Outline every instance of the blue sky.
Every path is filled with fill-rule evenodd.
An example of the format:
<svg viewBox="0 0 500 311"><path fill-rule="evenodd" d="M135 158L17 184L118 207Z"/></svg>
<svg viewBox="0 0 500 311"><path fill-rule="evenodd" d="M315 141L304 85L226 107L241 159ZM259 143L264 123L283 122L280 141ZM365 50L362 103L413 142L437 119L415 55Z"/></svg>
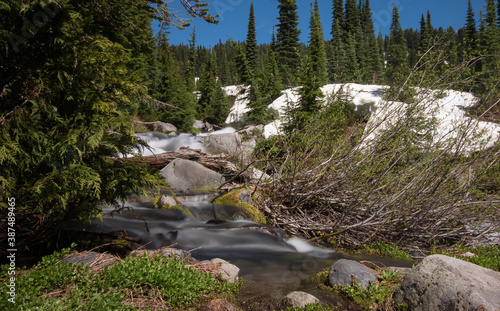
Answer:
<svg viewBox="0 0 500 311"><path fill-rule="evenodd" d="M410 28L419 29L419 24L422 13L430 12L432 24L435 28L452 26L456 29L465 25L465 20L468 0L371 0L370 4L372 11L376 34L380 28L383 34L387 34L390 28L392 7L395 3L399 9L403 28ZM196 25L197 45L214 46L220 41L225 42L229 37L236 41L242 41L246 39L249 11L251 0L208 0L212 14L219 14L219 24L212 25L198 19L192 22L192 26L186 30L171 29L169 34L170 44L188 44L192 27ZM256 20L257 38L258 43L267 43L271 41L272 27L277 23L278 9L278 0L253 0L254 4ZM302 31L301 40L305 44L308 40L308 29L310 14L310 0L297 0L299 19L299 27ZM326 39L330 39L332 0L319 0L320 12ZM484 9L486 0L472 0L476 21L479 21L479 11Z"/></svg>

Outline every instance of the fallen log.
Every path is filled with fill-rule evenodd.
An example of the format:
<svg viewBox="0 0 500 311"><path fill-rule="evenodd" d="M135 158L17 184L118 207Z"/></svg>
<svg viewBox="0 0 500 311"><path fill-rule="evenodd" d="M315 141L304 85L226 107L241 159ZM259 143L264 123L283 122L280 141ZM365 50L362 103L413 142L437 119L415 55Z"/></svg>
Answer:
<svg viewBox="0 0 500 311"><path fill-rule="evenodd" d="M157 169L159 170L163 168L176 158L184 159L194 161L199 163L210 169L211 169L229 176L234 175L239 173L239 171L235 164L225 159L225 155L214 155L203 152L198 149L192 149L188 147L182 147L178 150L149 156L125 158L121 158L120 161L131 163L135 163Z"/></svg>

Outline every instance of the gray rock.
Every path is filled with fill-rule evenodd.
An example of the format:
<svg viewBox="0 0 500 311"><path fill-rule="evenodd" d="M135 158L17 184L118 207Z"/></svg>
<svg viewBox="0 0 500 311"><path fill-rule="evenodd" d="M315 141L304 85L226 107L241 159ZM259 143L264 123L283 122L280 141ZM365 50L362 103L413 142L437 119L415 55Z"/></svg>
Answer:
<svg viewBox="0 0 500 311"><path fill-rule="evenodd" d="M240 149L241 141L239 133L225 133L227 134L214 135L202 137L202 142L208 153L215 154L219 154L223 153L230 154L234 154Z"/></svg>
<svg viewBox="0 0 500 311"><path fill-rule="evenodd" d="M178 205L178 203L173 197L165 195L162 195L159 202L160 202L160 207L170 207Z"/></svg>
<svg viewBox="0 0 500 311"><path fill-rule="evenodd" d="M442 255L433 255L427 257L409 273L401 284L396 290L393 296L396 304L406 304L409 310L438 310L442 311L453 310L470 310L493 311L500 310L500 273L462 260Z"/></svg>
<svg viewBox="0 0 500 311"><path fill-rule="evenodd" d="M214 130L214 126L211 124L207 122L205 122L205 127L207 132L210 132Z"/></svg>
<svg viewBox="0 0 500 311"><path fill-rule="evenodd" d="M304 308L305 307L309 304L320 303L320 300L314 296L310 294L303 292L299 291L295 291L290 293L284 298L294 307L300 307Z"/></svg>
<svg viewBox="0 0 500 311"><path fill-rule="evenodd" d="M158 131L168 133L177 132L177 128L172 124L159 121L156 121L154 124L154 131Z"/></svg>
<svg viewBox="0 0 500 311"><path fill-rule="evenodd" d="M240 309L226 300L222 299L214 299L208 303L198 308L197 311L238 311L242 309Z"/></svg>
<svg viewBox="0 0 500 311"><path fill-rule="evenodd" d="M205 122L199 120L195 120L192 126L197 129L201 130L205 128L206 126Z"/></svg>
<svg viewBox="0 0 500 311"><path fill-rule="evenodd" d="M166 180L172 189L177 191L188 190L198 188L217 188L225 181L224 177L220 174L205 167L197 162L181 159L175 159L159 172Z"/></svg>
<svg viewBox="0 0 500 311"><path fill-rule="evenodd" d="M252 197L250 193L246 190L242 190L244 191L241 191L238 197L239 200L244 203L252 204Z"/></svg>
<svg viewBox="0 0 500 311"><path fill-rule="evenodd" d="M329 274L329 281L331 285L344 286L348 286L352 284L353 277L359 283L361 287L365 289L369 286L370 282L375 282L377 278L376 275L376 271L373 270L355 261L343 259L336 261L331 267Z"/></svg>
<svg viewBox="0 0 500 311"><path fill-rule="evenodd" d="M207 269L202 269L202 271L208 271L218 277L220 276L222 280L224 280L230 283L237 283L240 269L236 266L224 260L219 258L214 258L216 259L201 261L195 265L199 268L205 266L210 267ZM214 263L218 264L219 268L214 271L213 266Z"/></svg>

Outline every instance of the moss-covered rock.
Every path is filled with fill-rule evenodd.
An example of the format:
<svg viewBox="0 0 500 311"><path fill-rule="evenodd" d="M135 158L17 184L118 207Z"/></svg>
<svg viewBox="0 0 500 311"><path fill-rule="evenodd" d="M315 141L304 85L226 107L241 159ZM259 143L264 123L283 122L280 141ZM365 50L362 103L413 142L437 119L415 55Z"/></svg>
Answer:
<svg viewBox="0 0 500 311"><path fill-rule="evenodd" d="M211 202L214 204L227 205L231 205L236 206L246 211L250 216L253 221L263 224L268 224L267 220L261 211L255 206L247 203L241 202L240 197L240 193L249 189L241 188L239 189L235 189L223 195L216 198Z"/></svg>

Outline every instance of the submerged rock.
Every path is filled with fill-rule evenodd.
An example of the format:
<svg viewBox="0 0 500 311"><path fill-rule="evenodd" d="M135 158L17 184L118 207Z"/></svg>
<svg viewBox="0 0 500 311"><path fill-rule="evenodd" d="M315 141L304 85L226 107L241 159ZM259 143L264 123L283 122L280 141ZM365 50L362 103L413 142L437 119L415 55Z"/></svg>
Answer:
<svg viewBox="0 0 500 311"><path fill-rule="evenodd" d="M294 307L300 307L304 308L309 304L320 303L320 300L314 296L310 294L303 292L299 291L295 291L290 293L284 298Z"/></svg>
<svg viewBox="0 0 500 311"><path fill-rule="evenodd" d="M427 257L409 273L393 295L395 303L405 307L409 310L439 310L444 311L451 310L468 310L495 311L500 310L500 273L462 260L442 255L433 255Z"/></svg>
<svg viewBox="0 0 500 311"><path fill-rule="evenodd" d="M329 274L329 281L331 285L344 286L348 286L352 284L353 279L355 279L363 289L367 289L371 282L375 282L377 280L376 271L369 268L355 261L343 259L336 261L331 267Z"/></svg>
<svg viewBox="0 0 500 311"><path fill-rule="evenodd" d="M220 174L205 167L201 164L196 162L177 158L170 163L159 172L166 180L172 189L176 191L189 190L197 188L217 188L225 181L224 177Z"/></svg>

